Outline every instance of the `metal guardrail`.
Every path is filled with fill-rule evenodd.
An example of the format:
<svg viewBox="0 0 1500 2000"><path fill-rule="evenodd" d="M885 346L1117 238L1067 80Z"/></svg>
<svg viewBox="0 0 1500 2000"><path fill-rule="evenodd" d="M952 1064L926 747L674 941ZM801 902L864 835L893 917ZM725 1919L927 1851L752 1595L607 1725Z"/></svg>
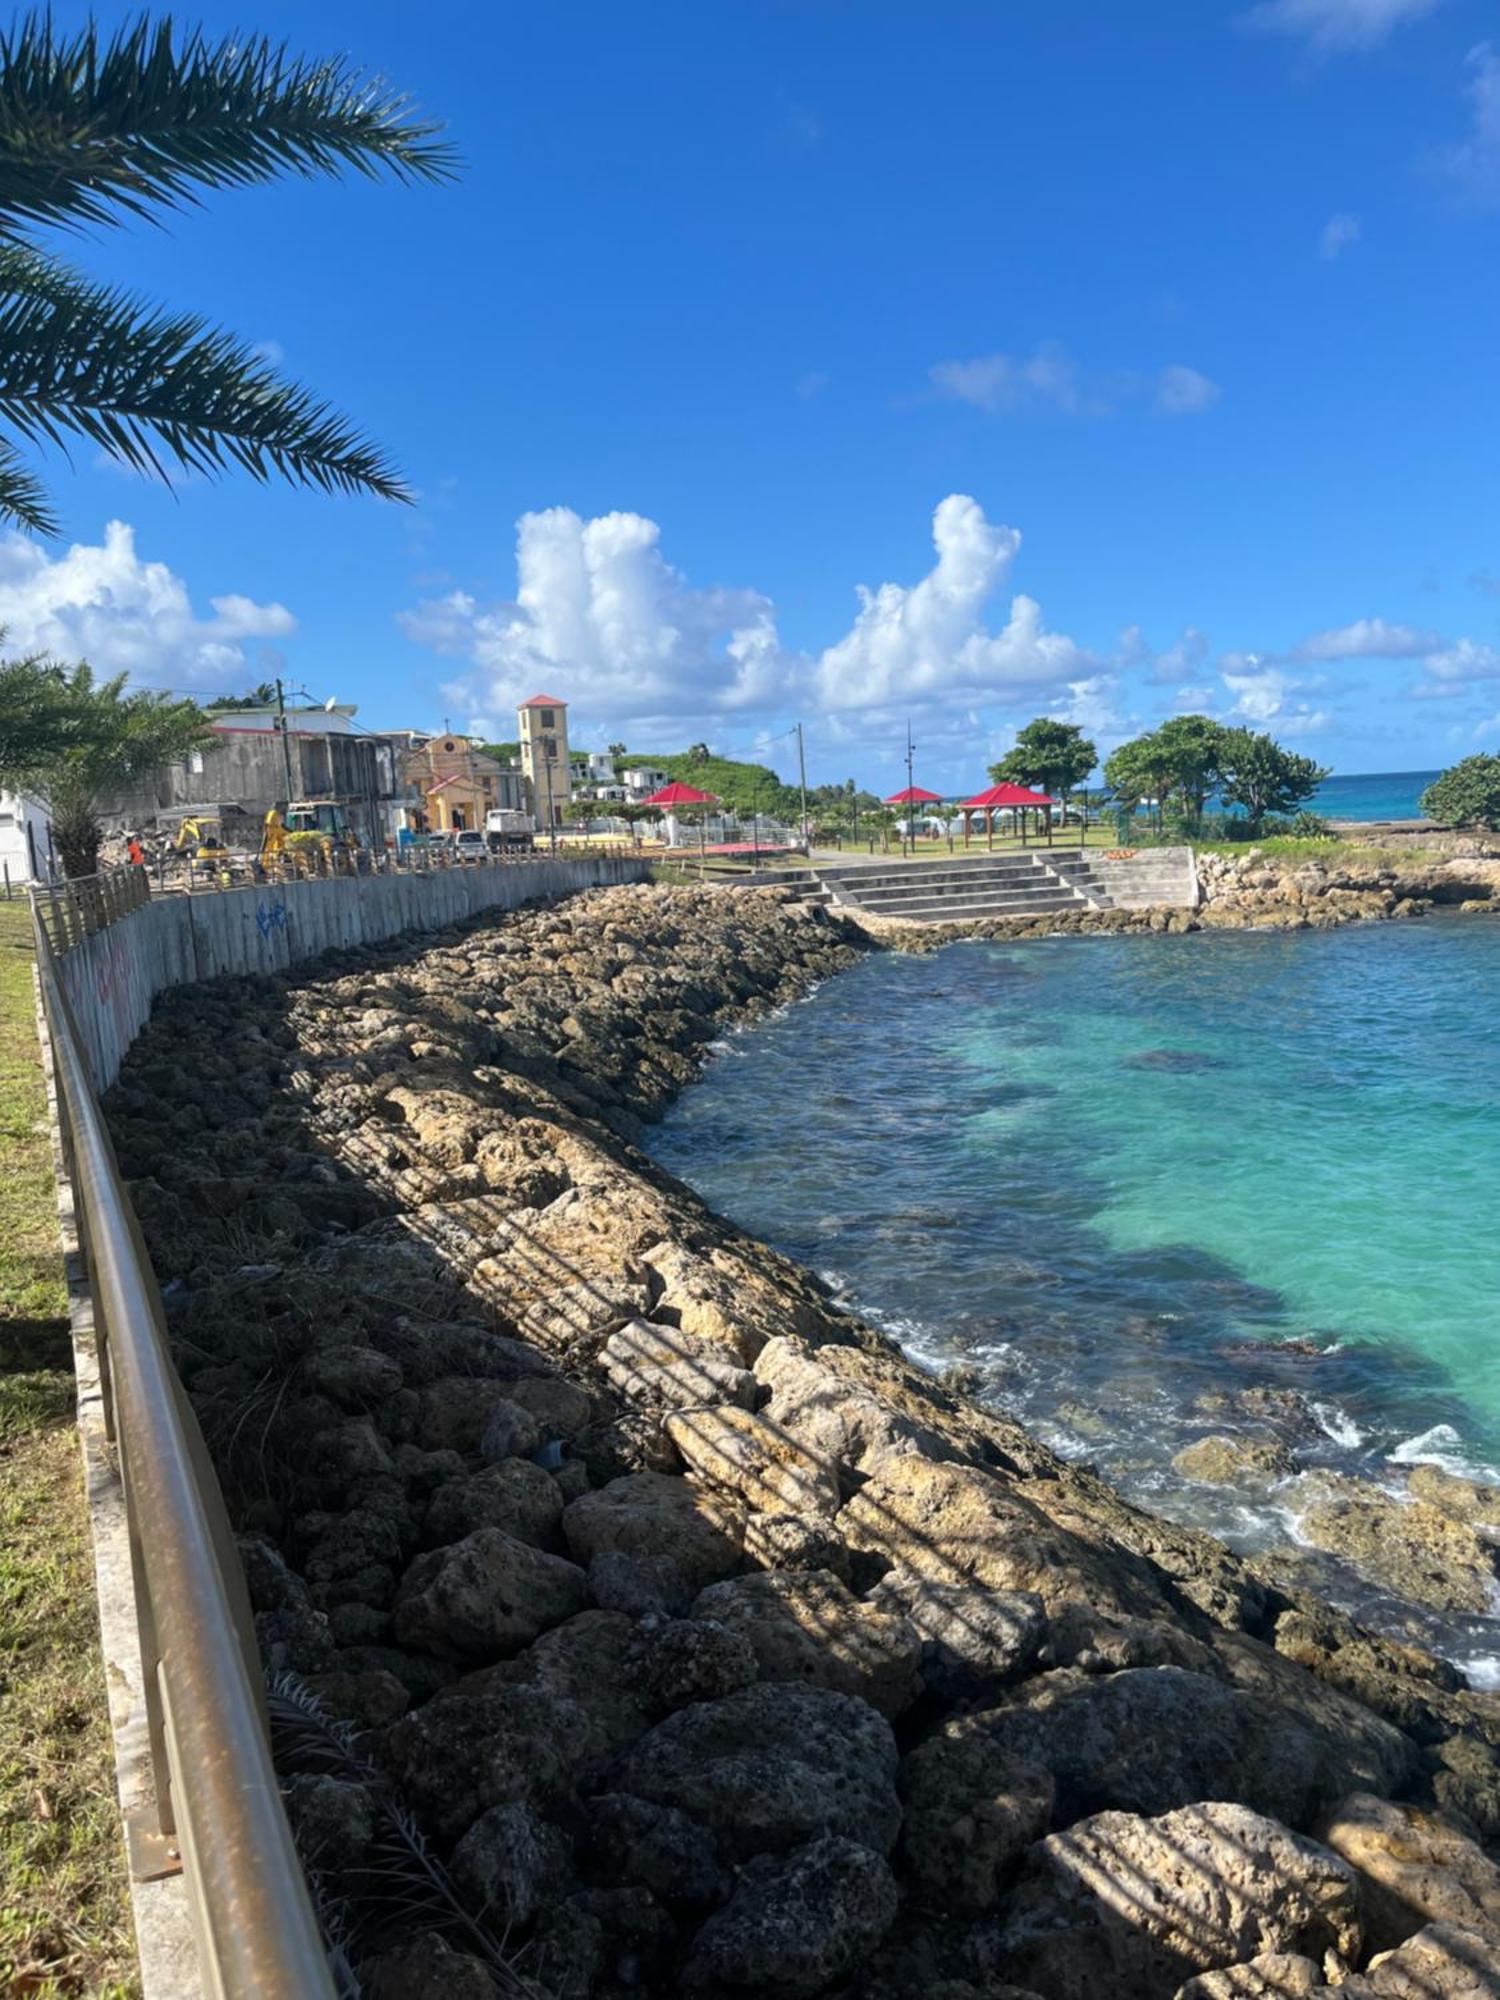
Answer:
<svg viewBox="0 0 1500 2000"><path fill-rule="evenodd" d="M204 1991L220 2000L335 2000L336 1990L278 1790L266 1728L263 1690L248 1599L224 1504L198 1426L171 1360L159 1291L88 1074L39 898L36 913L38 975L54 1067L61 1135L95 1315L107 1430L117 1452L125 1498L155 1793L155 1825L127 1824L132 1869L143 1880L182 1870L195 1923ZM69 906L64 920L109 921L109 893Z"/></svg>

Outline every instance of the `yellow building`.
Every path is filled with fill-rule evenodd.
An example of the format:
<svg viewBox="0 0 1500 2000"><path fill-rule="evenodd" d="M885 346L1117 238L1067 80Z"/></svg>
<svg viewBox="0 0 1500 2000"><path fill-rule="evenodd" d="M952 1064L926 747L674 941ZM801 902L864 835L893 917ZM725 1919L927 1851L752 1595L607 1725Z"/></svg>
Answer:
<svg viewBox="0 0 1500 2000"><path fill-rule="evenodd" d="M421 792L427 831L442 832L464 829L484 830L486 813L493 808L529 811L523 775L507 769L462 735L432 737L411 752L405 775Z"/></svg>
<svg viewBox="0 0 1500 2000"><path fill-rule="evenodd" d="M530 785L537 828L541 832L562 823L571 793L571 782L566 713L567 703L542 693L521 704L517 710L522 770Z"/></svg>

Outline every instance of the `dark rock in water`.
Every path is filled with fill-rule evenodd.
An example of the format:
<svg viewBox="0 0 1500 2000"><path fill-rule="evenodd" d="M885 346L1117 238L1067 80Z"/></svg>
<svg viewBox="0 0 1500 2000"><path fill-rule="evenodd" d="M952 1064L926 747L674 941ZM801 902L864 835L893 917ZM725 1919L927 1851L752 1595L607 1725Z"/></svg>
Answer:
<svg viewBox="0 0 1500 2000"><path fill-rule="evenodd" d="M1224 1067L1221 1059L1203 1052L1173 1049L1139 1051L1125 1059L1127 1067L1170 1073L1191 1073Z"/></svg>

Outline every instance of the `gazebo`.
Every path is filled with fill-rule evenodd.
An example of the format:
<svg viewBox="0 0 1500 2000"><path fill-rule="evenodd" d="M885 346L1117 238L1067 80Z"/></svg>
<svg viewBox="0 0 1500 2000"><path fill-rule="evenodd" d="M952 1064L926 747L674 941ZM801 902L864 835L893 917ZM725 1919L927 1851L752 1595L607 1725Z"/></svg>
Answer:
<svg viewBox="0 0 1500 2000"><path fill-rule="evenodd" d="M720 803L717 796L679 781L673 781L652 794L643 801L645 806L665 808L670 820L677 809L689 806L708 806ZM706 835L700 819L700 852L706 852Z"/></svg>
<svg viewBox="0 0 1500 2000"><path fill-rule="evenodd" d="M913 807L928 805L942 805L942 796L913 784L890 796L883 802L888 805ZM915 818L909 814L910 836L913 854L915 853L916 833Z"/></svg>
<svg viewBox="0 0 1500 2000"><path fill-rule="evenodd" d="M997 810L1012 810L1019 814L1022 843L1026 839L1024 814L1028 811L1045 814L1044 824L1049 846L1052 832L1052 799L1048 796L1011 783L997 783L985 791L961 803L960 810L963 816L965 846L970 845L970 813L984 812L988 844L993 848L993 816Z"/></svg>

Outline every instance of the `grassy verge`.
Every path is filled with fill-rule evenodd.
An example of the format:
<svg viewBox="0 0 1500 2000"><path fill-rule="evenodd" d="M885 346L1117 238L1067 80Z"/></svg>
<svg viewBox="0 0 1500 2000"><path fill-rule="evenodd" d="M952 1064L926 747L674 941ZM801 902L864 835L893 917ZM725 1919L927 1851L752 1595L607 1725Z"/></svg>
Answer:
<svg viewBox="0 0 1500 2000"><path fill-rule="evenodd" d="M34 1024L29 917L22 902L0 904L0 1280L0 1993L52 2000L84 1995L121 2000L138 1992L99 1643L90 1543L84 1502L44 1094Z"/></svg>

